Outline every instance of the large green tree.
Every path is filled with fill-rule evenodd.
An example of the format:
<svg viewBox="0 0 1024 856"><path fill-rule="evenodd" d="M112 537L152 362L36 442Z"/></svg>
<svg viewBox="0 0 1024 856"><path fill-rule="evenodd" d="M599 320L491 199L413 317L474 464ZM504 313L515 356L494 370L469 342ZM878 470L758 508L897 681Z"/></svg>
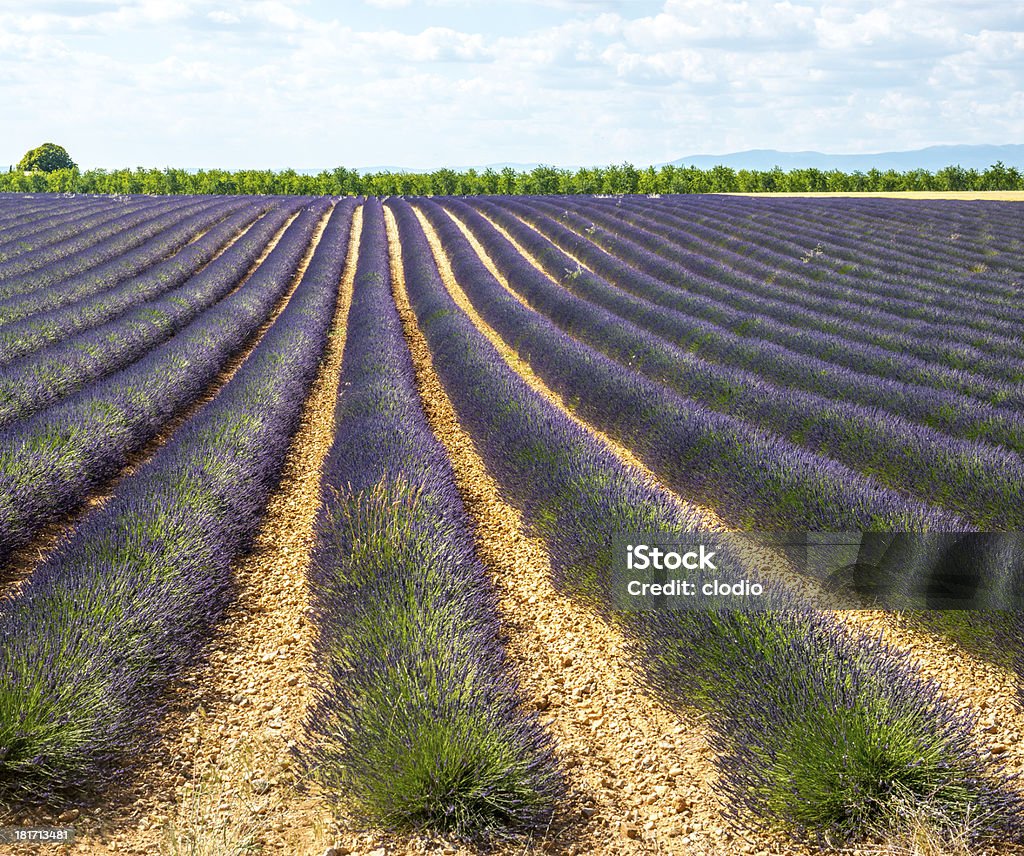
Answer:
<svg viewBox="0 0 1024 856"><path fill-rule="evenodd" d="M40 171L48 173L63 169L73 169L77 166L68 153L63 147L52 143L45 143L40 146L27 152L18 165L18 170L29 171Z"/></svg>

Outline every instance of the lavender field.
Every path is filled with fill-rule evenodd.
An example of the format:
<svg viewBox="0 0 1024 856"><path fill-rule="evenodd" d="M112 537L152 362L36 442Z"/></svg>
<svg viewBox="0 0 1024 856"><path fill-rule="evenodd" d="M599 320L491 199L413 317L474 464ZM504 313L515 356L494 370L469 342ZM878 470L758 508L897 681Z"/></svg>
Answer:
<svg viewBox="0 0 1024 856"><path fill-rule="evenodd" d="M1024 225L1015 201L710 196L106 197L0 194L0 825L74 824L77 852L420 852L443 839L453 852L740 853L1010 853L1023 852L1024 620L1002 607L1024 564L1024 554L977 556L979 612L933 613L813 607L799 588L772 581L766 610L621 611L610 588L618 536L638 532L747 531L1012 533L1024 528ZM896 587L930 591L929 569L908 566ZM761 578L763 557L735 556L746 577Z"/></svg>

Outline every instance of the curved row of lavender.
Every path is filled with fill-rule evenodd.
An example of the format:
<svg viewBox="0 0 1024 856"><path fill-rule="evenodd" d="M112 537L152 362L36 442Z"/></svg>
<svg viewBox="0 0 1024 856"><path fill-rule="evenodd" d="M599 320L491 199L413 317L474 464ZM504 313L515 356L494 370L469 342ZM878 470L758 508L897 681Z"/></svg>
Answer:
<svg viewBox="0 0 1024 856"><path fill-rule="evenodd" d="M160 200L150 197L137 197L125 200L98 196L89 202L83 197L72 198L48 194L44 196L8 200L10 212L3 220L4 228L0 241L0 262L74 236L134 210L141 210L159 205Z"/></svg>
<svg viewBox="0 0 1024 856"><path fill-rule="evenodd" d="M1015 209L1009 203L961 204L954 207L943 201L909 200L909 204L882 200L831 200L808 206L805 201L768 198L753 206L746 199L719 199L716 205L687 205L684 199L668 198L663 210L675 212L684 222L715 228L724 246L748 252L751 239L790 256L792 270L800 270L806 257L839 272L871 278L872 282L901 284L906 278L918 282L925 293L948 294L961 292L967 283L984 301L999 304L1014 296L1014 291L1001 274L1024 271L1020 260L1000 253L995 259L989 243L1019 240L1021 233ZM936 279L920 284L923 271ZM643 206L640 200L628 200L628 204ZM812 252L820 242L823 253Z"/></svg>
<svg viewBox="0 0 1024 856"><path fill-rule="evenodd" d="M375 199L366 202L336 413L336 435L323 472L324 497L310 582L318 634L312 685L319 688L307 720L303 758L326 792L366 821L389 828L425 828L461 835L499 835L544 830L563 788L550 741L534 713L525 712L516 677L499 638L495 591L474 551L472 526L457 493L450 461L424 419L415 385L412 365L393 298L382 205Z"/></svg>
<svg viewBox="0 0 1024 856"><path fill-rule="evenodd" d="M59 196L39 199L34 207L29 200L9 200L9 212L0 211L0 262L37 248L45 244L64 240L97 223L97 218L121 216L125 211L125 206L107 197L96 197L91 200L79 197L74 201ZM133 206L146 203L135 200Z"/></svg>
<svg viewBox="0 0 1024 856"><path fill-rule="evenodd" d="M845 317L835 325L864 341L873 342L897 353L906 353L951 369L967 369L1000 380L1019 381L1024 375L1021 344L1012 332L1019 319L1021 273L1000 262L997 275L1003 290L998 296L991 295L995 285L980 283L981 274L974 273L1013 255L1013 239L1004 239L986 260L966 264L955 255L937 248L932 266L922 263L914 274L902 274L877 301L890 310L899 303L923 305L945 321L938 327L946 334L939 342L929 335L937 325L913 319L899 323L900 332L891 332L891 315L877 325ZM882 249L875 255L863 254L859 264L838 265L832 260L835 235L824 236L796 262L776 250L782 238L772 234L760 236L753 232L728 264L751 267L753 258L763 258L751 272L756 277L772 276L783 286L804 279L812 291L828 291L827 286L849 270L854 271L846 285L836 288L846 300L856 303L859 293L879 289L876 283L885 279L884 269L894 248ZM674 242L682 242L693 227L685 217L675 217L660 207L655 218L644 216L645 227ZM714 253L723 239L712 233L697 250ZM946 271L970 271L955 277L951 284L941 284L942 274L934 265L941 263ZM780 277L777 272L788 264L799 269ZM817 313L811 313L811 324L821 324ZM955 242L957 246L965 237L954 231ZM848 228L845 224L833 227L837 231ZM772 228L786 229L785 221ZM993 332L991 326L1000 324L1000 330ZM991 241L981 241L983 245L991 247Z"/></svg>
<svg viewBox="0 0 1024 856"><path fill-rule="evenodd" d="M939 224L925 225L919 216L921 209L916 203L877 201L890 217L870 224L857 217L856 210L834 199L822 204L792 206L733 204L688 206L674 198L659 206L653 222L681 226L681 240L703 235L730 255L773 262L800 282L820 281L873 295L905 300L912 297L906 286L913 282L917 296L930 298L934 307L963 308L965 287L976 293L977 308L991 315L1011 306L1012 291L988 265L999 260L984 251L995 238L984 227L992 222L992 217L947 218L941 235L935 231ZM642 202L634 198L626 201L619 212L629 209L646 216Z"/></svg>
<svg viewBox="0 0 1024 856"><path fill-rule="evenodd" d="M811 354L823 354L829 360L858 371L956 392L998 405L1008 395L1019 392L1011 379L1001 378L998 372L1020 372L1010 360L1020 360L1022 353L1012 354L1021 345L1008 335L972 334L954 321L939 325L911 319L895 319L874 308L859 308L850 300L845 301L847 311L840 312L840 300L814 296L799 297L779 283L778 271L764 264L757 275L742 274L711 260L709 247L685 250L639 226L589 208L585 215L570 213L539 199L530 201L530 205L562 220L607 250L687 293L701 294L734 310L742 309L764 318L766 329L757 331L757 337L799 348ZM964 345L992 350L993 355L980 354L967 368L957 366L959 348ZM814 333L797 339L787 331L776 331L770 320L787 327L805 328ZM949 341L961 343L950 354ZM937 340L944 351L936 354ZM594 226L597 220L609 230ZM945 358L954 361L952 366L945 365ZM997 373L991 378L983 372Z"/></svg>
<svg viewBox="0 0 1024 856"><path fill-rule="evenodd" d="M637 665L668 705L706 709L720 755L720 785L744 824L767 822L810 833L855 838L887 825L898 826L902 811L924 809L946 817L951 824L973 823L972 834L1010 836L1019 805L1005 787L1000 770L986 771L970 743L970 722L942 705L936 688L915 674L906 660L884 645L853 639L831 619L799 607L749 613L707 611L613 612L609 589L615 533L660 532L669 537L701 528L701 522L529 388L456 305L442 283L424 235L408 203L393 199L387 202L398 218L409 298L433 355L435 368L465 427L508 500L520 509L531 532L546 541L556 585L602 610L631 636Z"/></svg>
<svg viewBox="0 0 1024 856"><path fill-rule="evenodd" d="M892 489L912 492L922 502L947 508L976 526L1010 530L1024 525L1024 464L1017 456L985 444L956 439L897 417L880 417L878 410L765 382L756 374L705 360L631 322L634 317L657 328L667 317L587 271L564 277L564 270L572 270L572 260L537 233L488 203L476 199L473 204L495 218L548 272L563 274L559 285L537 270L468 203L444 199L443 206L467 224L511 286L527 303L574 337L654 381L668 387L699 404L775 432L811 452L836 460L871 476Z"/></svg>
<svg viewBox="0 0 1024 856"><path fill-rule="evenodd" d="M156 233L152 231L146 232L154 222L167 224L196 210L220 207L224 201L194 198L187 200L164 200L128 212L66 240L59 241L0 264L0 299L4 300L62 280L66 277L117 257L119 246L123 251L126 241L137 239L139 243Z"/></svg>
<svg viewBox="0 0 1024 856"><path fill-rule="evenodd" d="M627 237L660 257L660 265L676 265L713 283L725 282L734 297L748 301L753 297L766 301L766 311L780 321L796 319L821 333L839 333L845 339L878 346L898 356L904 354L921 359L918 371L928 371L952 385L961 374L966 381L975 376L1008 383L1021 379L1024 349L1013 334L1013 322L1003 318L1007 310L988 315L971 301L958 312L937 310L931 300L920 303L920 313L929 313L930 319L892 312L892 298L875 297L870 305L862 305L864 283L871 283L870 270L836 295L826 294L832 275L814 261L826 252L823 244L807 252L807 268L815 264L815 276L799 278L779 271L786 257L769 249L730 254L726 260L715 258L722 254L712 229L708 237L681 248L679 243L692 227L681 217L666 225L658 222L670 215L622 215L622 211L605 208L606 224L611 231L624 230ZM917 295L924 276L903 284L906 298ZM750 258L756 254L765 258L759 261Z"/></svg>
<svg viewBox="0 0 1024 856"><path fill-rule="evenodd" d="M738 310L726 300L712 299L676 286L686 280L682 275L660 279L646 272L652 253L623 241L618 247L621 259L602 248L531 207L510 199L495 203L475 202L477 209L497 218L504 228L516 229L516 217L521 217L553 244L576 257L618 290L618 295L593 287L594 281L583 268L549 270L568 288L591 301L595 301L707 361L742 369L763 377L768 382L880 409L964 439L978 439L1019 451L1024 449L1024 418L1016 413L956 392L901 381L867 372L870 366L860 365L861 371L833 361L839 353L848 364L857 344L821 346L816 332L774 321L758 313L759 302ZM517 229L518 238L529 235Z"/></svg>
<svg viewBox="0 0 1024 856"><path fill-rule="evenodd" d="M703 295L696 296L688 290L694 281L680 268L622 238L615 241L621 245L617 250L630 264L657 273L662 289L669 288L668 306L684 307L683 312L694 316L693 322L706 321L729 328L722 331L728 340L737 340L748 349L762 341L768 347L779 346L832 363L838 368L875 377L952 392L975 406L985 401L1001 409L1020 397L1019 385L1005 379L990 378L973 371L945 367L918 356L892 352L877 344L866 344L831 330L845 323L836 315L807 319L781 299L722 294L710 299ZM911 344L885 342L888 347L911 350ZM673 296L671 284L682 284ZM957 345L958 359L964 359L961 348ZM1019 370L1011 366L1005 370L1011 374ZM1005 364L1011 358L1001 357L997 361ZM935 349L934 336L927 349ZM657 302L667 302L660 295Z"/></svg>
<svg viewBox="0 0 1024 856"><path fill-rule="evenodd" d="M837 463L809 453L771 433L729 415L710 411L566 335L551 321L520 303L495 280L452 220L436 202L423 199L415 204L430 220L449 255L455 275L478 312L580 416L628 447L671 488L692 500L716 509L740 528L793 530L876 529L902 531L963 528L955 516L883 487L875 481Z"/></svg>
<svg viewBox="0 0 1024 856"><path fill-rule="evenodd" d="M0 426L7 425L52 405L76 391L137 360L178 332L234 290L275 235L302 204L293 199L274 209L213 263L190 276L187 270L176 270L175 277L184 283L158 299L148 301L109 322L74 335L71 329L55 343L36 353L0 367ZM109 310L102 298L137 301L144 293L145 281L133 280L98 299L101 303L73 304L61 314L73 312L89 318ZM149 288L163 290L167 282L157 277ZM0 328L0 347L4 343L6 328ZM56 332L60 319L49 328ZM248 220L253 213L243 212Z"/></svg>
<svg viewBox="0 0 1024 856"><path fill-rule="evenodd" d="M977 526L989 529L1012 529L1020 525L1016 513L1020 506L1020 451L1024 449L1021 409L996 409L950 393L924 389L884 378L858 375L823 361L807 360L755 338L766 329L755 313L734 313L729 328L753 336L745 346L720 327L688 319L688 311L700 316L704 299L679 289L673 301L664 299L672 287L643 273L645 250L622 254L637 267L630 267L573 232L515 200L502 200L500 206L478 200L477 207L493 216L531 248L566 289L656 333L669 342L678 342L725 368L749 368L778 389L779 402L770 409L775 410L793 395L792 387L811 389L836 402L821 409L824 416L854 402L870 406L862 426L826 421L820 433L808 433L804 441L815 447L841 445L843 434L852 434L851 446L841 446L843 455L860 454L874 475L889 469L892 487L911 489L924 499L955 509ZM919 471L914 472L914 456L903 460L885 458L894 448L881 438L893 427L892 417L900 415L938 430L939 435L908 426L918 445ZM566 270L565 261L540 237L510 214L521 215L545 235L604 274L622 290L606 289L600 278L584 270ZM1005 636L999 621L983 633L993 632L1001 661L1016 658L1017 674L1024 674L1024 647L1019 644L1021 634ZM717 401L707 397L708 406L721 408L736 400L742 391L725 387ZM686 200L691 209L716 210L719 202L728 207L729 200L715 200L715 205ZM970 216L989 225L990 206L982 206ZM1013 569L1002 569L987 581L997 585ZM748 415L763 418L770 413L760 404ZM691 385L691 379L675 372L676 385ZM1009 225L1003 241L1019 241ZM791 208L807 209L806 202L787 201ZM654 295L668 310L643 300ZM789 426L789 435L802 433L798 423ZM661 211L661 205L648 203L646 211ZM775 419L776 429L787 427L785 420ZM940 631L958 633L957 628L941 626ZM1024 680L1018 690L1024 703ZM809 414L802 423L817 421ZM744 211L753 203L743 202Z"/></svg>
<svg viewBox="0 0 1024 856"><path fill-rule="evenodd" d="M11 192L3 194L0 198L0 223L8 224L12 223L29 224L37 220L59 214L66 217L72 217L91 208L99 208L111 205L114 197L94 195L91 199L85 195L63 194L36 194Z"/></svg>
<svg viewBox="0 0 1024 856"><path fill-rule="evenodd" d="M28 419L0 430L0 562L52 520L79 506L94 488L117 473L126 464L127 456L145 446L173 416L200 396L226 363L262 325L288 289L317 226L331 203L320 198L308 204L243 288L213 306L176 335L130 365Z"/></svg>
<svg viewBox="0 0 1024 856"><path fill-rule="evenodd" d="M775 249L771 241L761 242L752 234L746 254L719 247L717 230L709 228L696 250L713 269L718 261L728 261L727 266L750 274L769 269L777 275L773 282L785 285L793 302L825 309L830 301L843 308L843 315L855 318L860 313L869 313L861 319L877 323L880 327L949 328L959 313L970 312L963 325L997 336L1002 333L1012 336L1012 322L1022 319L1020 307L1008 300L999 308L973 299L962 290L971 284L971 276L956 277L961 291L948 290L937 294L933 283L925 284L921 275L896 287L866 274L865 270L851 271L825 265L826 245L822 242L805 251L808 262L797 267L786 254ZM666 236L678 252L680 239L696 229L687 217L672 215L672 205L658 206L654 212L645 212L635 206L610 206L600 199L593 206L616 219L626 219L649 234ZM961 267L954 254L946 252L946 259L951 272ZM906 210L905 203L891 202L894 211ZM717 248L713 253L702 253L709 242ZM921 301L921 287L930 299ZM675 232L682 228L682 237Z"/></svg>
<svg viewBox="0 0 1024 856"><path fill-rule="evenodd" d="M116 236L63 262L48 266L45 275L39 271L40 286L28 292L0 300L0 331L17 322L30 320L40 313L55 310L103 293L147 272L247 205L250 200L233 200L228 204L196 210L189 206L124 236ZM100 263L76 274L70 271L84 255L99 254ZM60 272L65 262L69 269L65 277Z"/></svg>
<svg viewBox="0 0 1024 856"><path fill-rule="evenodd" d="M199 237L137 275L93 296L79 298L63 306L37 312L19 321L0 326L0 365L5 365L58 341L111 320L132 307L154 299L179 286L203 268L222 250L261 217L276 206L272 202L253 200L211 227ZM205 219L205 215L199 214L193 217Z"/></svg>
<svg viewBox="0 0 1024 856"><path fill-rule="evenodd" d="M581 425L555 408L506 364L498 352L455 303L442 282L425 235L409 202L391 198L387 203L398 223L407 291L421 329L433 355L434 368L453 403L461 422L507 499L522 511L528 526L547 542L556 586L603 610L607 608L616 535L661 532L671 536L704 529L704 521L697 510L656 487L646 473L625 463ZM759 576L743 558L735 557L736 566L754 577ZM417 199L418 208L427 200Z"/></svg>
<svg viewBox="0 0 1024 856"><path fill-rule="evenodd" d="M84 214L90 209L95 210L112 205L112 200L108 197L94 197L91 201L83 197L71 197L58 194L46 194L40 195L5 193L0 199L0 224L6 229L13 228L19 230L17 234L26 234L32 231L33 224L52 217L69 219ZM5 239L0 238L0 247L5 243ZM72 198L79 201L70 202Z"/></svg>
<svg viewBox="0 0 1024 856"><path fill-rule="evenodd" d="M0 602L0 787L6 798L45 801L68 791L93 790L122 775L153 738L153 723L161 716L160 692L203 654L206 641L233 595L231 563L249 547L277 481L324 351L335 307L354 200L337 205L307 271L285 309L221 393L183 425L148 463L122 483L115 497L94 513L38 568L17 596Z"/></svg>

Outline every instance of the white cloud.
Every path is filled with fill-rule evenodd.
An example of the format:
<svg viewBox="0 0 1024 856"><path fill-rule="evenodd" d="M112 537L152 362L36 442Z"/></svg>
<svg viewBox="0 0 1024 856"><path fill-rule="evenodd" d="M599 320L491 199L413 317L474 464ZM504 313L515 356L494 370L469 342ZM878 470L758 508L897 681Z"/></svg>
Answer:
<svg viewBox="0 0 1024 856"><path fill-rule="evenodd" d="M936 142L1004 142L1023 137L1024 12L1000 2L945 3L938 0L894 0L884 7L861 0L665 0L661 4L551 0L364 0L340 15L328 0L265 0L229 5L220 0L134 0L127 2L39 0L26 15L21 4L0 0L0 96L4 101L8 160L44 139L61 138L82 164L285 165L485 163L504 160L566 163L657 162L696 152L775 147L851 151L914 147Z"/></svg>
<svg viewBox="0 0 1024 856"><path fill-rule="evenodd" d="M379 48L382 55L390 55L394 62L414 61L418 62L465 61L484 61L490 58L490 52L483 37L478 34L466 34L447 28L431 27L419 33L410 35L394 31L364 34L359 38L363 43Z"/></svg>

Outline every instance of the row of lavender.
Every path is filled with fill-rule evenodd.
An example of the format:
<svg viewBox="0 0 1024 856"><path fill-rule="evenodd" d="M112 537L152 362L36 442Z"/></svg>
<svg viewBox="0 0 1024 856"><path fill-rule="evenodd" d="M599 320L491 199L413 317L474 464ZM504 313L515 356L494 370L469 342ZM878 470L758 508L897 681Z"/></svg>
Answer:
<svg viewBox="0 0 1024 856"><path fill-rule="evenodd" d="M757 301L736 309L726 295L712 300L690 290L692 283L682 269L664 268L663 260L623 238L607 249L620 253L621 259L590 243L588 235L578 234L511 202L496 211L508 208L500 222L515 229L516 216L522 216L555 245L582 261L619 291L616 312L628 309L633 321L706 360L755 373L774 385L793 387L887 411L963 439L977 439L1015 449L1024 449L1024 421L1018 413L949 389L937 388L901 379L897 358L888 361L894 376L873 374L868 359L859 360L856 343L822 341L823 333L802 329L802 325L773 321L758 312L771 301ZM593 300L583 269L570 271L548 270L567 287L585 290L583 296Z"/></svg>
<svg viewBox="0 0 1024 856"><path fill-rule="evenodd" d="M762 382L757 376L697 358L671 346L671 318L643 306L633 295L617 290L587 270L567 268L567 257L509 213L478 199L474 204L512 232L549 274L562 276L559 289L525 262L517 251L468 206L450 199L446 207L463 217L518 293L556 322L561 329L620 361L624 372L632 369L691 398L693 406L726 412L780 434L822 457L821 468L827 472L835 458L867 473L895 491L916 493L920 502L938 505L957 511L961 519L944 523L944 529L1019 529L1024 486L1020 459L1016 453L971 440L958 441L879 411L855 407L842 400L810 395ZM972 553L973 603L1000 608L1021 596L1022 558L983 550ZM736 515L735 496L728 486L722 491L701 496L739 525L757 528L772 524L800 528L809 526L802 507L789 492L775 495L775 507L757 506L757 516L749 521ZM987 652L1024 674L1024 652L1019 631L1007 633L1001 618L988 628L988 618L965 629L941 621L937 627L970 641L980 631L987 637L994 633L997 649ZM927 602L943 584L935 575L943 570L919 563L890 582L916 602ZM764 477L765 469L752 460L746 477L755 485ZM710 456L701 466L713 473L722 473L722 460ZM507 338L521 326L504 321L497 326ZM645 442L619 435L633 449L643 450ZM839 514L825 529L845 526ZM646 334L644 327L664 334L661 340ZM477 287L482 279L479 272L467 275ZM531 339L515 332L517 347ZM643 326L635 327L628 320L635 317ZM687 482L669 482L685 490ZM617 315L600 310L607 306Z"/></svg>
<svg viewBox="0 0 1024 856"><path fill-rule="evenodd" d="M99 242L68 258L55 261L1 285L14 293L0 301L0 329L17 321L29 321L40 313L54 310L102 293L121 283L144 273L244 207L249 200L233 200L231 204L212 207L201 203L183 206L146 224L138 225Z"/></svg>
<svg viewBox="0 0 1024 856"><path fill-rule="evenodd" d="M427 426L415 388L412 365L392 296L385 223L380 202L372 199L363 206L362 232L344 353L334 441L323 471L325 501L318 521L318 538L310 580L317 636L314 686L320 688L308 719L304 756L315 779L362 818L387 827L427 827L462 835L545 828L562 788L549 741L534 715L526 713L499 639L493 588L474 552L470 523L460 501L446 454Z"/></svg>
<svg viewBox="0 0 1024 856"><path fill-rule="evenodd" d="M480 315L527 360L535 372L585 419L634 451L664 482L684 496L720 510L737 526L747 528L810 529L881 529L903 531L960 527L958 519L886 488L850 469L811 454L737 418L694 406L693 401L565 334L547 317L524 306L497 283L455 224L435 202L417 201L451 254L454 271ZM509 244L507 251L519 255Z"/></svg>
<svg viewBox="0 0 1024 856"><path fill-rule="evenodd" d="M192 213L204 210L230 210L238 206L237 201L227 204L200 198L194 198L186 202L150 207L120 216L100 227L89 229L70 239L58 241L51 246L19 256L0 266L0 299L5 307L13 300L36 290L62 282L72 275L83 273L99 265L119 260L126 253ZM0 320L9 320L1 315Z"/></svg>
<svg viewBox="0 0 1024 856"><path fill-rule="evenodd" d="M480 201L477 206L506 228L515 241L535 258L550 276L538 271L488 221L467 204L452 199L444 205L470 228L511 286L530 305L570 335L651 380L664 385L698 404L772 431L815 454L831 458L873 478L891 490L911 492L923 502L946 507L974 526L1014 529L1024 523L1024 466L1017 456L986 444L950 437L941 432L894 415L881 417L877 409L773 383L753 372L704 359L673 343L674 317L585 269L556 283L551 279L571 268L572 260L546 239L504 210ZM735 510L727 505L722 510L730 519L737 519ZM794 516L794 528L803 524Z"/></svg>
<svg viewBox="0 0 1024 856"><path fill-rule="evenodd" d="M453 300L441 280L424 232L408 203L389 201L398 222L408 294L441 380L460 418L508 499L520 508L530 529L545 541L559 587L596 605L632 636L637 665L668 705L702 707L708 712L722 769L721 785L746 824L761 819L811 833L855 837L879 828L898 827L907 807L928 810L954 824L967 823L974 833L1008 836L1019 808L997 772L984 769L971 747L968 722L942 704L935 688L917 676L902 657L881 644L853 639L831 620L781 598L772 612L743 613L704 611L614 614L608 597L615 533L658 532L672 536L703 527L698 516L619 459L580 425L557 412L513 371ZM470 292L489 277L472 248L430 202L415 202L440 235L460 286ZM586 349L558 333L545 342L569 374ZM521 315L512 340L536 368L539 362L526 342L544 323ZM592 390L608 389L607 408L631 406L613 404L613 393L628 392L629 386L607 386L601 358L590 354ZM482 288L495 296L503 292L492 279ZM640 408L638 433L645 431L648 412ZM565 397L572 401L587 393L582 384ZM490 298L475 295L482 315Z"/></svg>
<svg viewBox="0 0 1024 856"><path fill-rule="evenodd" d="M904 286L910 281L918 282L918 298L928 297L937 307L951 308L962 302L965 286L977 293L979 308L991 310L1011 303L1012 290L1001 276L1014 269L1014 259L997 251L1013 241L1009 234L992 234L999 208L993 206L987 215L976 211L971 218L958 217L946 203L944 222L923 223L921 206L915 203L874 202L882 215L871 220L858 216L856 207L837 200L815 205L779 206L770 200L764 205L744 200L724 200L719 204L688 207L667 200L655 210L642 211L643 204L631 199L621 209L684 221L683 241L704 238L722 251L779 265L781 270L805 282L816 280L876 296L888 296L904 302L909 296Z"/></svg>
<svg viewBox="0 0 1024 856"><path fill-rule="evenodd" d="M48 308L35 307L27 317L0 326L0 365L8 365L53 343L111 320L129 308L160 296L182 284L227 247L257 219L273 207L265 202L251 201L206 229L206 215L196 215L198 230L187 222L181 226L193 231L192 239L176 252L172 251L154 255L159 260L136 275L125 280L104 281L98 293L75 294L71 299L63 300L65 290L74 290L74 283L63 282L60 289L46 289L36 294L44 306L58 295L65 305ZM149 251L145 245L136 252Z"/></svg>
<svg viewBox="0 0 1024 856"><path fill-rule="evenodd" d="M122 469L129 456L153 440L174 415L197 399L235 353L258 330L288 290L319 222L331 203L319 199L305 207L243 287L211 306L175 335L119 370L104 376L106 361L123 362L125 352L137 357L130 330L121 338L102 336L92 343L96 356L91 369L99 378L31 417L7 425L0 433L0 559L4 559L52 520L79 506L94 489ZM217 259L200 274L201 284L222 292L246 266L257 247L242 245ZM46 383L39 385L40 395L46 396Z"/></svg>
<svg viewBox="0 0 1024 856"><path fill-rule="evenodd" d="M70 237L93 225L99 225L106 220L125 214L126 205L108 197L95 197L90 200L80 197L73 199L57 196L48 196L28 199L6 197L0 213L0 262L15 256ZM132 207L149 204L154 200L135 200L129 203Z"/></svg>
<svg viewBox="0 0 1024 856"><path fill-rule="evenodd" d="M134 362L178 332L236 288L270 242L296 212L298 202L275 208L239 237L236 233L259 214L261 205L245 209L208 232L184 251L130 280L99 295L0 329L0 351L26 352L52 338L52 343L0 367L0 426L21 419ZM214 254L230 241L232 248L210 264Z"/></svg>
<svg viewBox="0 0 1024 856"><path fill-rule="evenodd" d="M966 324L977 313L956 315L932 322L916 318L899 318L875 306L861 306L850 292L838 296L818 294L826 287L817 281L800 291L769 262L748 262L743 255L723 261L714 260L715 246L708 240L693 246L679 246L681 222L659 225L648 215L604 211L595 204L582 213L535 199L526 207L559 219L578 234L584 235L604 250L698 300L693 311L699 318L725 326L741 312L738 334L772 342L809 355L817 356L858 372L962 394L998 406L1018 399L1024 346L1007 330L995 333L972 330Z"/></svg>
<svg viewBox="0 0 1024 856"><path fill-rule="evenodd" d="M902 278L927 279L921 286L924 294L954 295L968 285L985 303L1002 304L1015 293L1005 275L1024 272L1024 264L1013 251L1013 241L1022 238L1018 214L1013 205L970 202L953 206L944 201L897 201L842 199L810 205L801 200L764 199L757 201L720 197L709 205L705 199L687 206L682 199L667 199L665 205L687 222L716 229L716 243L746 254L776 251L789 256L789 270L800 270L809 263L870 278L877 283L900 283ZM749 246L752 239L768 248Z"/></svg>
<svg viewBox="0 0 1024 856"><path fill-rule="evenodd" d="M232 597L231 565L252 540L301 416L302 406L318 370L334 313L354 202L337 205L302 280L282 313L217 397L186 422L149 462L122 483L115 497L91 514L34 573L19 592L0 601L0 788L7 797L38 799L107 782L153 738L151 724L160 714L159 694L174 677L201 656L213 626ZM191 354L181 356L210 367L221 362L225 344L212 336L205 356L200 342ZM287 282L294 271L288 242L283 242L280 265L271 264L269 278ZM306 215L312 227L324 217L327 203L317 203ZM159 394L163 377L159 372L148 379L148 395ZM302 228L300 252L308 247L311 231Z"/></svg>
<svg viewBox="0 0 1024 856"><path fill-rule="evenodd" d="M604 204L595 206L616 218L624 216L678 244L689 242L706 263L725 262L752 275L768 267L797 299L826 298L858 310L873 308L884 324L917 326L924 324L954 325L965 310L970 312L963 325L993 332L1012 330L1010 322L1023 317L1008 281L1002 279L1012 268L994 272L976 258L966 264L960 257L961 238L930 245L932 263L914 272L905 269L900 275L887 275L888 255L899 250L862 250L854 263L849 257L843 265L832 264L833 234L823 234L797 259L793 259L793 247L786 247L786 236L797 234L797 224L783 221L764 230L750 229L745 245L729 252L720 246L723 223L712 223L711 228L692 225L688 210L670 203L645 209L635 201L613 210ZM889 202L892 222L912 218L913 204ZM996 265L1002 255L993 249L994 239L979 243L994 254L981 256ZM997 243L1013 259L1013 238L1007 235ZM832 230L849 235L856 225L843 223ZM915 239L904 232L901 239L913 243ZM977 298L973 293L976 287L984 290ZM746 203L754 209L756 202Z"/></svg>

